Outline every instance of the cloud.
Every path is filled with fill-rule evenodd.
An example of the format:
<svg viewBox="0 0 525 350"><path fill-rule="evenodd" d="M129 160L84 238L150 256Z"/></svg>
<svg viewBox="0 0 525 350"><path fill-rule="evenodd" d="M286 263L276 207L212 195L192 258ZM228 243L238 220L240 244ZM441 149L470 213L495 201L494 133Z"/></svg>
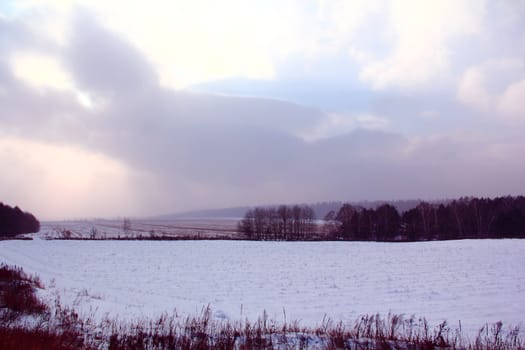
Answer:
<svg viewBox="0 0 525 350"><path fill-rule="evenodd" d="M71 79L68 74L56 59L52 56L38 53L34 54L25 52L13 55L10 59L12 66L12 70L15 76L23 81L36 87L48 87L60 89L72 89L72 84Z"/></svg>
<svg viewBox="0 0 525 350"><path fill-rule="evenodd" d="M460 82L458 90L458 97L460 101L467 105L483 111L488 111L493 103L491 96L486 89L485 76L481 69L472 67L468 69L464 74Z"/></svg>
<svg viewBox="0 0 525 350"><path fill-rule="evenodd" d="M420 117L426 120L434 120L439 117L439 112L435 111L437 110L428 109L426 110L425 110L420 113Z"/></svg>
<svg viewBox="0 0 525 350"><path fill-rule="evenodd" d="M124 164L101 154L89 152L73 147L62 147L42 142L10 137L0 140L0 165L2 169L2 184L0 192L0 197L6 202L21 205L28 210L35 210L39 216L46 218L83 217L88 213L92 216L125 215L133 212L137 213L135 204L137 200L128 176L129 171Z"/></svg>
<svg viewBox="0 0 525 350"><path fill-rule="evenodd" d="M451 75L451 56L453 52L450 45L452 41L479 33L485 10L484 1L397 1L391 3L390 15L387 22L388 31L392 37L394 44L387 54L382 56L372 55L376 58L362 60L361 78L377 89L383 89L391 87L405 89L410 89L431 83L435 84Z"/></svg>
<svg viewBox="0 0 525 350"><path fill-rule="evenodd" d="M523 107L523 103L525 100L525 79L512 84L507 87L502 95L501 95L498 108L503 114L513 118L525 120L525 110Z"/></svg>
<svg viewBox="0 0 525 350"><path fill-rule="evenodd" d="M238 98L171 91L163 88L155 80L149 64L133 46L89 20L80 17L72 31L76 42L64 47L63 60L70 70L74 87L78 86L104 102L98 108L86 110L71 100L72 94L68 91L52 89L43 92L35 91L35 87L13 79L9 94L2 102L9 118L2 120L6 132L24 137L38 138L50 142L75 145L80 148L108 155L112 159L118 159L128 165L129 169L154 174L158 185L167 188L164 192L174 196L170 203L170 207L177 207L174 202L187 202L190 207L197 205L194 199L202 197L185 189L193 189L198 193L206 193L208 200L213 197L213 193L232 188L231 181L235 179L235 187L248 188L259 185L268 186L286 170L289 160L295 158L294 149L302 143L296 136L310 123L316 122L323 115L318 110L280 101L251 98ZM157 199L152 208L159 208L164 202ZM22 99L28 110L16 106ZM153 206L151 201L143 204L144 208ZM143 183L134 187L144 187Z"/></svg>
<svg viewBox="0 0 525 350"><path fill-rule="evenodd" d="M99 27L89 15L77 11L69 45L66 49L65 59L70 68L76 83L81 88L90 91L95 91L106 94L114 92L124 93L149 88L149 86L156 85L158 80L155 72L144 56L122 38Z"/></svg>
<svg viewBox="0 0 525 350"><path fill-rule="evenodd" d="M208 207L342 199L440 198L474 194L493 195L519 192L525 166L514 159L525 150L519 127L512 133L506 130L500 134L493 127L488 134L464 115L454 98L434 91L404 94L397 91L378 94L365 90L366 104L350 92L341 96L363 109L342 113L328 113L312 104L308 107L287 101L266 98L230 96L175 90L166 86L156 57L121 32L108 27L98 12L78 7L72 17L65 42L57 45L53 37L31 36L31 29L22 22L0 21L7 33L25 33L23 41L0 40L0 82L0 136L0 162L8 175L0 180L1 195L48 217L94 215L149 214ZM465 70L457 99L477 110L486 108L514 114L524 91L520 65L492 70L482 65ZM455 123L453 128L445 127L436 137L435 129L407 136L395 130L401 123L413 123L414 118L425 123L442 123L447 117ZM35 64L53 67L36 81L19 71ZM476 106L484 94L499 103ZM430 111L431 120L420 118L422 111ZM460 134L462 130L469 130L470 139ZM54 206L48 205L49 198L54 198ZM67 78L55 80L61 74Z"/></svg>
<svg viewBox="0 0 525 350"><path fill-rule="evenodd" d="M167 87L180 88L200 82L234 76L262 79L272 79L275 73L275 60L291 51L300 37L294 31L295 12L286 1L281 2L278 10L263 3L229 0L218 3L207 1L153 1L147 6L140 2L91 0L87 1L80 0L76 2L90 9L97 18L108 25L112 32L117 33L142 51L146 53L152 62L162 84Z"/></svg>
<svg viewBox="0 0 525 350"><path fill-rule="evenodd" d="M492 114L506 118L508 120L523 120L525 115L521 106L522 102L525 97L525 61L514 59L502 59L498 60L491 60L479 65L468 68L464 73L460 81L457 94L458 100L467 106L485 114Z"/></svg>

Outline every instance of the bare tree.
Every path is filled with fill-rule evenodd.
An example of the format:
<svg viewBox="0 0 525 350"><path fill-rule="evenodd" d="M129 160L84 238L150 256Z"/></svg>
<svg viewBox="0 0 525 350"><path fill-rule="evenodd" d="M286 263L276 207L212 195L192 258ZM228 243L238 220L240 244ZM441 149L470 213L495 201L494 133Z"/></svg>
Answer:
<svg viewBox="0 0 525 350"><path fill-rule="evenodd" d="M239 222L238 227L238 231L242 233L246 236L247 239L254 239L255 231L255 220L254 211L252 210L248 210L245 215L243 219Z"/></svg>
<svg viewBox="0 0 525 350"><path fill-rule="evenodd" d="M90 239L97 239L99 235L98 230L95 226L93 226L90 231Z"/></svg>
<svg viewBox="0 0 525 350"><path fill-rule="evenodd" d="M315 214L312 208L307 206L295 206L292 208L282 205L277 208L273 207L267 208L256 207L255 209L247 211L243 219L238 224L238 230L244 233L248 239L263 240L280 240L311 239L316 232L317 227L315 223Z"/></svg>
<svg viewBox="0 0 525 350"><path fill-rule="evenodd" d="M278 215L280 220L281 227L280 234L281 232L280 239L286 240L289 239L289 236L292 229L291 225L292 217L292 213L290 209L290 208L285 205L281 205L277 210Z"/></svg>

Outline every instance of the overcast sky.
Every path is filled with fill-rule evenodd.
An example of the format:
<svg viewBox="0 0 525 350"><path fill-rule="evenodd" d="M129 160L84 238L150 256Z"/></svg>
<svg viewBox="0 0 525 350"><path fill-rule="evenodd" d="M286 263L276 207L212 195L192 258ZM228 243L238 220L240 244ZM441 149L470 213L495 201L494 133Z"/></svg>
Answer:
<svg viewBox="0 0 525 350"><path fill-rule="evenodd" d="M517 195L525 192L525 2L520 0L425 1L235 0L212 1L1 0L0 11L0 201L27 209L42 219L148 215L207 208L276 203L312 202L328 200L437 199L469 195L480 196Z"/></svg>

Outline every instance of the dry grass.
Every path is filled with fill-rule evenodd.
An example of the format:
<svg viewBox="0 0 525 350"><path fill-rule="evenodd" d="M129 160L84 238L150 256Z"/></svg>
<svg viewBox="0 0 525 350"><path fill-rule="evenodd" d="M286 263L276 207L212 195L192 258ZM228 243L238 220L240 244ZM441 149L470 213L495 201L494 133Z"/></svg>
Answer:
<svg viewBox="0 0 525 350"><path fill-rule="evenodd" d="M7 322L15 319L19 316L25 314L41 314L45 312L47 308L36 296L34 292L35 288L43 288L42 284L39 278L35 276L29 276L25 274L21 268L15 267L9 267L3 264L0 267L0 321Z"/></svg>

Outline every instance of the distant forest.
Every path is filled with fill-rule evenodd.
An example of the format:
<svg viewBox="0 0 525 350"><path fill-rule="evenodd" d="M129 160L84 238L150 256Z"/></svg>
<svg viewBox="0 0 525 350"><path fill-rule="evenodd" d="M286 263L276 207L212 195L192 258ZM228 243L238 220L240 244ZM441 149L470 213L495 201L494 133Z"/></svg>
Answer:
<svg viewBox="0 0 525 350"><path fill-rule="evenodd" d="M0 238L13 237L19 234L39 232L40 228L40 224L33 214L23 211L17 206L13 207L4 204L0 201Z"/></svg>
<svg viewBox="0 0 525 350"><path fill-rule="evenodd" d="M419 241L476 238L525 238L525 197L521 196L514 197L508 196L491 199L470 197L439 203L421 202L400 214L393 204L381 204L374 208L368 208L348 203L342 205L339 209L327 212L322 222L316 220L313 208L306 205L298 206L258 207L247 211L244 217L238 224L238 229L247 239L262 240L343 240L366 241Z"/></svg>

